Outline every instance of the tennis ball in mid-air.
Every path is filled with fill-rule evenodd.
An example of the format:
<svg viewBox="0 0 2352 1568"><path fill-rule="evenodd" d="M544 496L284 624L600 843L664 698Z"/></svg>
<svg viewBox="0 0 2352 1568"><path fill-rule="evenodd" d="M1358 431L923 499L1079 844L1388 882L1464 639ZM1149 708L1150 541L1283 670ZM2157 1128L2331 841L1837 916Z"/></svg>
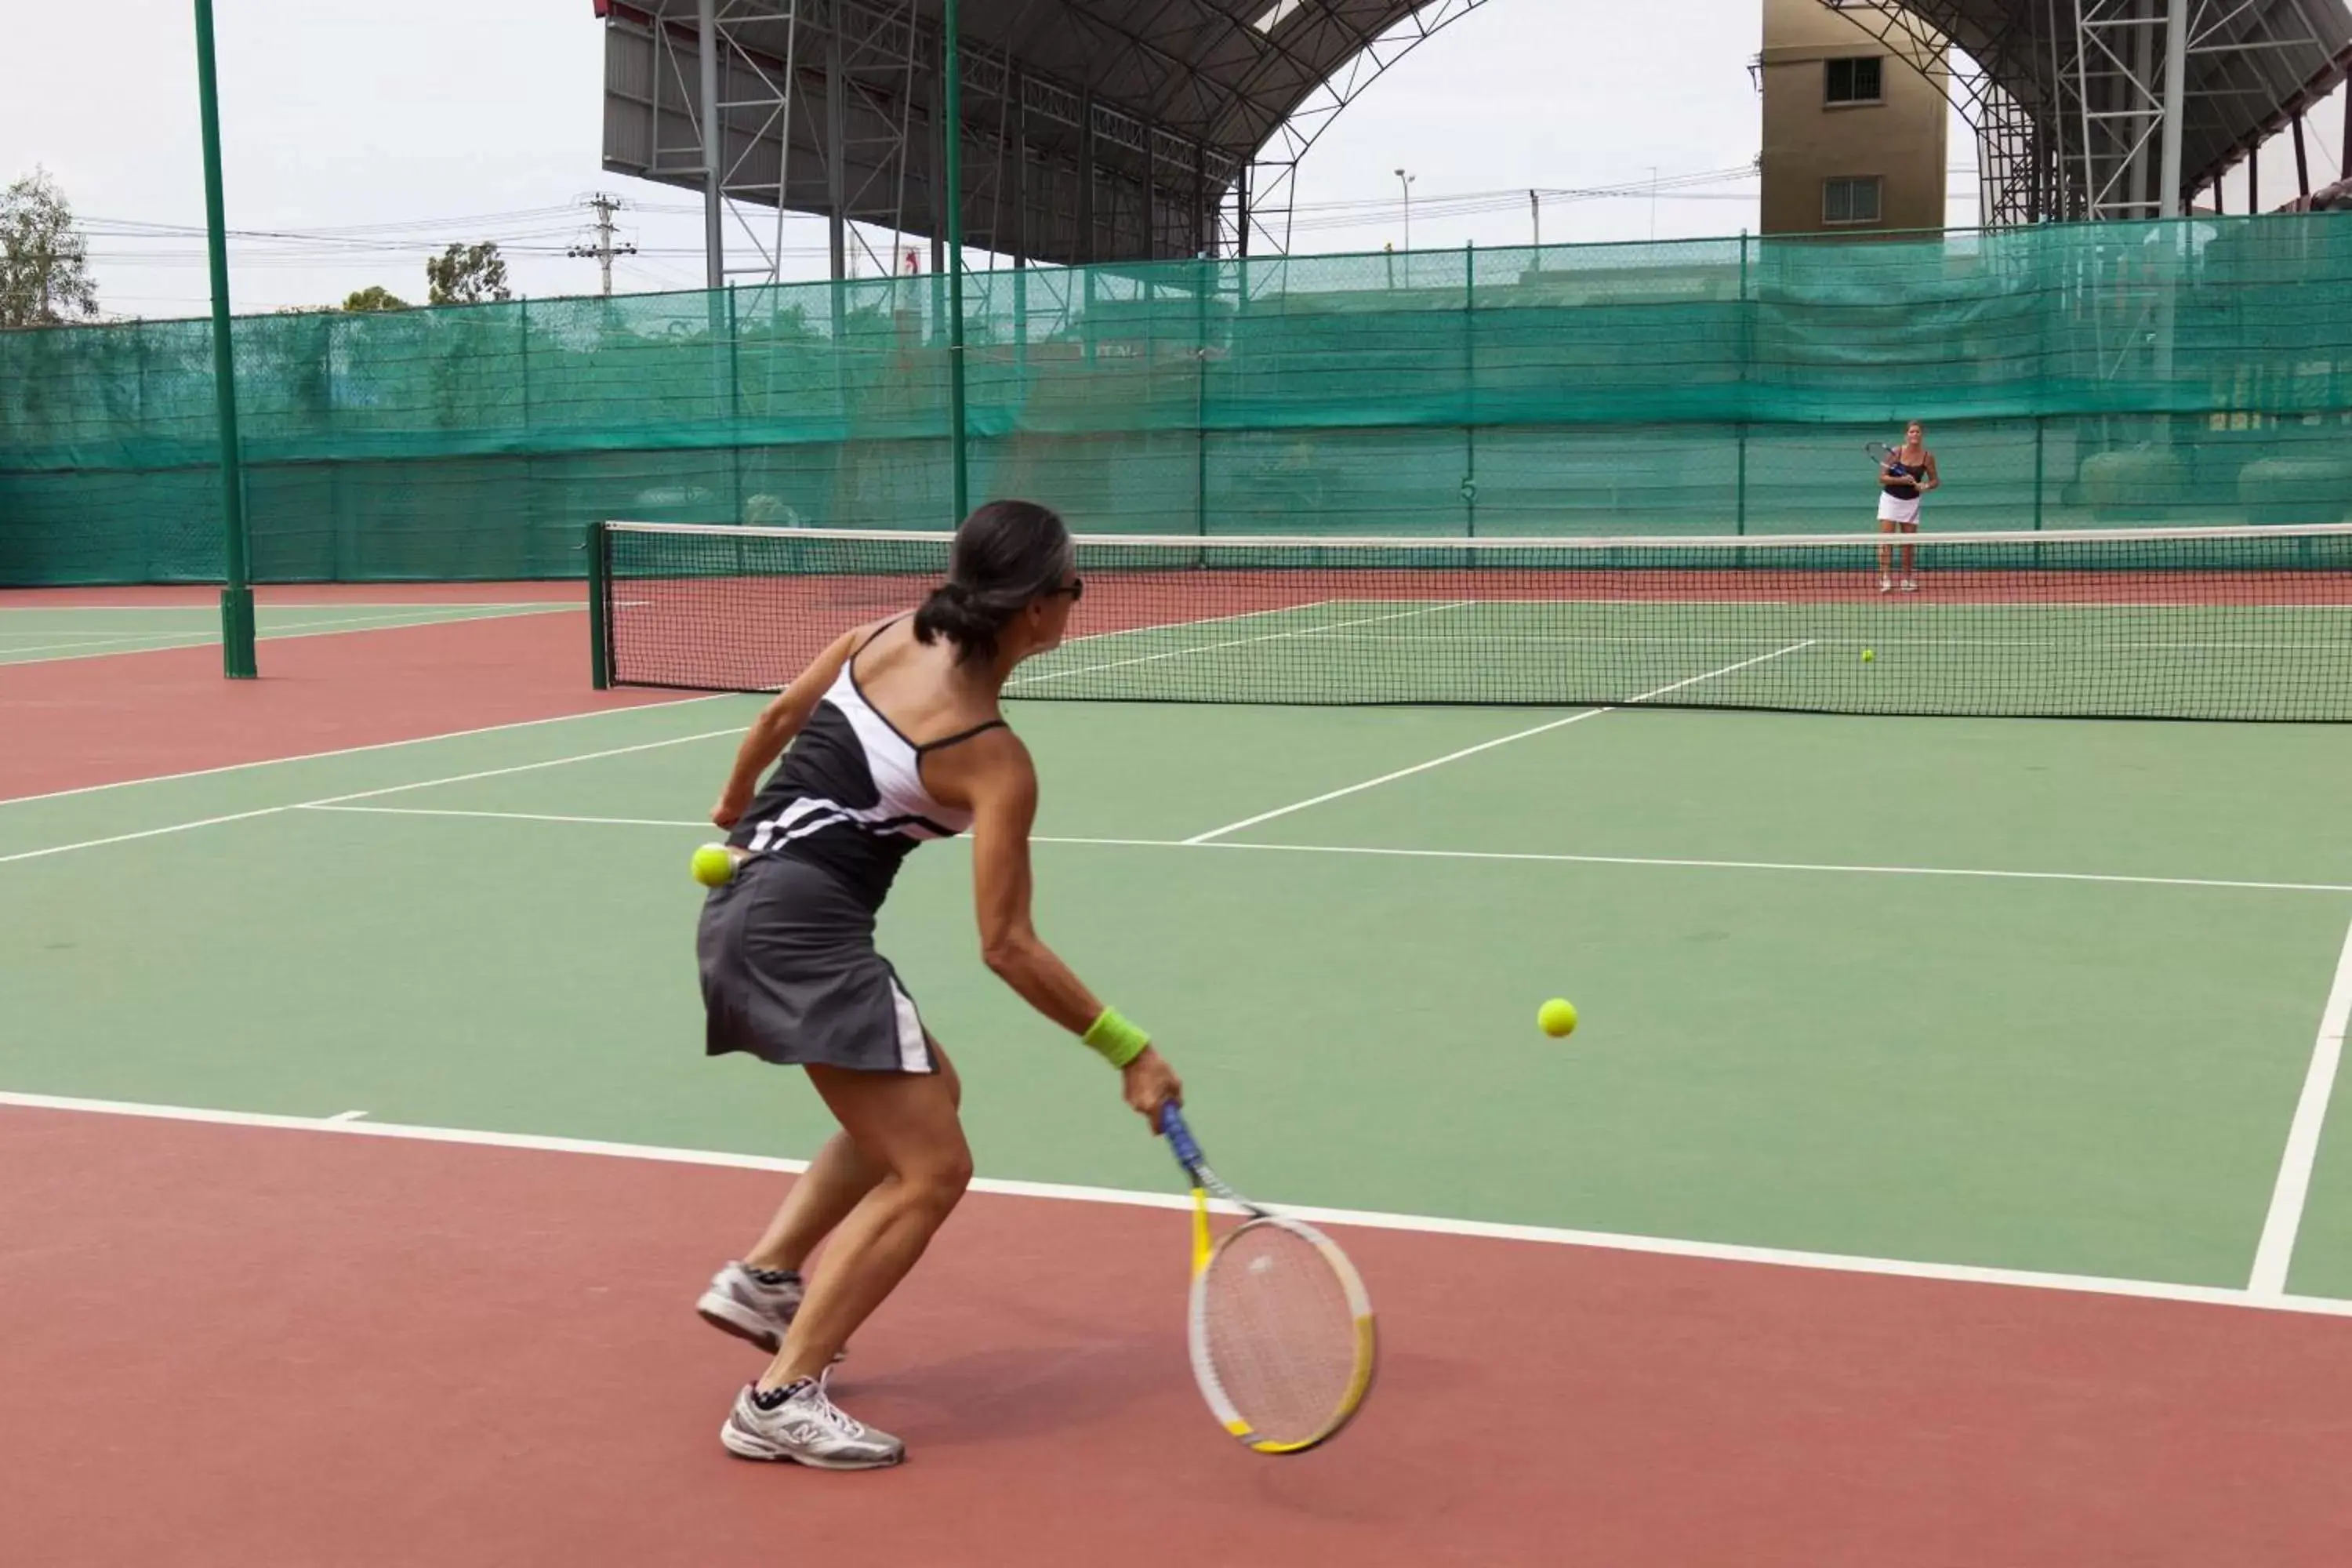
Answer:
<svg viewBox="0 0 2352 1568"><path fill-rule="evenodd" d="M1865 647L1861 654L1861 658L1864 662L1874 662L1875 658L1874 650Z"/></svg>
<svg viewBox="0 0 2352 1568"><path fill-rule="evenodd" d="M1565 999L1554 998L1545 1002L1538 1010L1538 1022L1542 1032L1552 1037L1563 1037L1573 1032L1578 1023L1577 1009Z"/></svg>
<svg viewBox="0 0 2352 1568"><path fill-rule="evenodd" d="M717 888L727 884L732 878L736 862L724 844L704 844L694 852L691 864L692 873L697 881L709 888Z"/></svg>

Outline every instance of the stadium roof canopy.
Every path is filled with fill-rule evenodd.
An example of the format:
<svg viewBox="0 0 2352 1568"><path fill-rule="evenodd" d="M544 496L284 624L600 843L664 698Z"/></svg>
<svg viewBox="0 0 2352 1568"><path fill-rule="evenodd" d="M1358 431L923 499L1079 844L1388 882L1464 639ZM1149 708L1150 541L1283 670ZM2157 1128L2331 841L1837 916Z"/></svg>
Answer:
<svg viewBox="0 0 2352 1568"><path fill-rule="evenodd" d="M1967 56L1949 90L1979 135L1989 223L2154 216L2162 209L2168 95L2168 26L2177 2L2181 19L2177 196L2182 199L2215 182L2342 81L2352 58L2352 12L2344 0L1901 0L1901 7L1822 0L1895 53L1921 64L1913 19Z"/></svg>
<svg viewBox="0 0 2352 1568"><path fill-rule="evenodd" d="M1507 29L1518 5L1479 0L961 0L965 227L971 244L1049 263L1123 260L1285 247L1291 171L1325 126L1373 80L1439 30L1483 9L1483 26ZM2343 78L2352 30L2346 0L1821 0L1916 64L1950 39L1976 63L1949 89L1983 142L1990 221L2155 215L2165 153L2167 20L2175 3L2185 7L2179 191L2201 188ZM703 70L714 72L720 108L719 184L745 237L769 250L745 206L835 216L836 268L847 242L840 218L929 239L944 230L941 0L593 0L607 29L604 159L608 170L704 189ZM1667 25L1671 0L1640 0Z"/></svg>
<svg viewBox="0 0 2352 1568"><path fill-rule="evenodd" d="M1487 0L961 0L966 234L976 246L1049 262L1130 259L1283 247L1288 169L1339 110L1416 45ZM830 216L929 239L945 226L940 184L941 0L595 0L607 26L605 167L698 189L705 184L699 132L701 13L711 11L723 124L721 183L731 200Z"/></svg>

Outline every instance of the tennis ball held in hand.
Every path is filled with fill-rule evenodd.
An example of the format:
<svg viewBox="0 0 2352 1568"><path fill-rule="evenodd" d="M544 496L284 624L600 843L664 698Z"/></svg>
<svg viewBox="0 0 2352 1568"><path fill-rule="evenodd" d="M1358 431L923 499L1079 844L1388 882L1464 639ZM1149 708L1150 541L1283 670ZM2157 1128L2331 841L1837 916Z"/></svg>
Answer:
<svg viewBox="0 0 2352 1568"><path fill-rule="evenodd" d="M1578 1025L1577 1008L1565 999L1554 998L1544 1002L1538 1009L1538 1026L1545 1035L1557 1038L1570 1035Z"/></svg>
<svg viewBox="0 0 2352 1568"><path fill-rule="evenodd" d="M712 843L703 845L696 850L692 858L691 868L695 880L706 887L714 889L727 884L734 875L735 860L725 844Z"/></svg>

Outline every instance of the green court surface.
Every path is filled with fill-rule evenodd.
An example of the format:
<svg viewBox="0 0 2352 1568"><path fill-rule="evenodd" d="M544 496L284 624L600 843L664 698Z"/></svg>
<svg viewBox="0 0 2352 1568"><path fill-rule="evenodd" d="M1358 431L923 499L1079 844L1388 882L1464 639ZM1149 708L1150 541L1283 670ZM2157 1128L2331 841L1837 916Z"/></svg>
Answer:
<svg viewBox="0 0 2352 1568"><path fill-rule="evenodd" d="M2246 1289L2265 1233L2352 914L2352 840L2336 828L2352 738L2342 727L1879 719L1550 710L1284 710L1021 703L1013 712L1045 779L1037 860L1039 927L1096 987L1158 1033L1234 1175L1257 1195L1293 1204L1897 1260ZM798 1076L702 1053L688 857L753 700L723 697L0 805L0 971L10 976L0 1090L805 1157L830 1123ZM882 941L969 1084L968 1118L983 1177L1166 1192L1167 1161L1089 1054L1040 1022L979 963L961 843L915 855L885 915ZM2323 1137L2287 1290L2352 1299L2352 1152ZM1537 1033L1536 1005L1553 994L1577 1001L1584 1025L1566 1042Z"/></svg>
<svg viewBox="0 0 2352 1568"><path fill-rule="evenodd" d="M216 645L220 635L220 611L213 605L126 605L77 607L0 607L0 666ZM256 608L257 633L264 638L376 630L566 610L572 606L555 603L384 603L332 602L314 604L264 604Z"/></svg>

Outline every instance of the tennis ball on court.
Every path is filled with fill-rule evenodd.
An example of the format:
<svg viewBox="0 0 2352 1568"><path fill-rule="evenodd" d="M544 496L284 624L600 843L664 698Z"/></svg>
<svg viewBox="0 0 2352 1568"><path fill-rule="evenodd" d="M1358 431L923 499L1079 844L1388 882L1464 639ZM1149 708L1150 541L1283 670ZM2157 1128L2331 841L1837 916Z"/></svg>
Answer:
<svg viewBox="0 0 2352 1568"><path fill-rule="evenodd" d="M1538 1010L1538 1022L1543 1033L1555 1038L1563 1037L1573 1032L1578 1023L1577 1009L1565 999L1554 998L1545 1002Z"/></svg>
<svg viewBox="0 0 2352 1568"><path fill-rule="evenodd" d="M735 861L724 844L704 844L694 852L691 864L693 877L699 883L709 888L717 888L727 884L734 874Z"/></svg>
<svg viewBox="0 0 2352 1568"><path fill-rule="evenodd" d="M1861 658L1864 662L1874 662L1875 658L1874 650L1865 647L1861 654Z"/></svg>

